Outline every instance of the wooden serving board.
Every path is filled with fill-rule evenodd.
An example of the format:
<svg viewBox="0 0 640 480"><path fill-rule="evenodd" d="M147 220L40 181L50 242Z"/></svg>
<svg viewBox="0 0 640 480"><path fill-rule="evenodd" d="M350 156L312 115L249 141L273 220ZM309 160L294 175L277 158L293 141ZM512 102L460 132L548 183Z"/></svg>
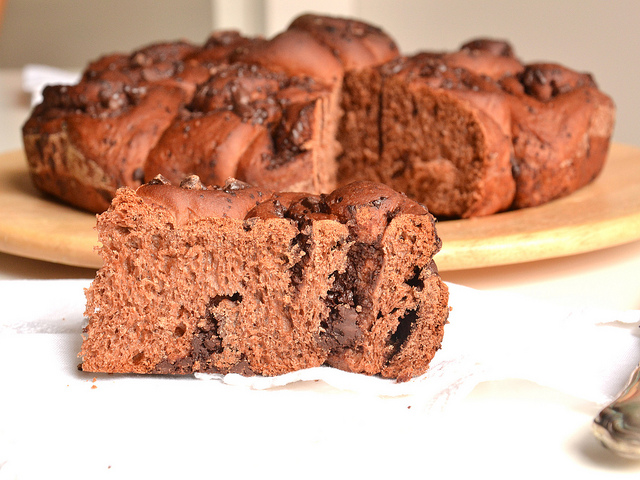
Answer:
<svg viewBox="0 0 640 480"><path fill-rule="evenodd" d="M605 169L594 182L569 196L538 207L503 213L474 219L438 222L438 231L444 246L435 258L440 271L465 269L517 263L582 253L622 244L640 239L640 148L613 143ZM101 261L95 250L97 239L95 229L95 216L57 202L37 191L31 184L23 151L12 151L0 155L0 252L74 266L100 268Z"/></svg>

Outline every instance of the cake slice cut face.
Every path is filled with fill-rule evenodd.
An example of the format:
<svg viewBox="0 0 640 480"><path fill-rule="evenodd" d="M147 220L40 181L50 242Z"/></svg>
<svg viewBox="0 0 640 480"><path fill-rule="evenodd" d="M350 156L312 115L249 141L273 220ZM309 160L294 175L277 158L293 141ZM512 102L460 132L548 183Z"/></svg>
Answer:
<svg viewBox="0 0 640 480"><path fill-rule="evenodd" d="M426 205L437 218L465 218L485 215L508 209L513 200L516 186L512 173L509 106L500 87L487 77L482 77L460 68L451 68L441 55L424 53L386 63L375 71L362 71L351 73L346 77L343 98L346 111L338 135L345 148L338 160L339 179L370 179L386 184ZM363 92L374 92L372 97Z"/></svg>
<svg viewBox="0 0 640 480"><path fill-rule="evenodd" d="M441 344L448 313L448 291L438 274L433 257L441 247L433 218L424 207L386 186L371 182L358 182L340 188L325 196L302 193L276 193L231 180L222 187L205 187L195 175L178 186L159 178L137 189L120 188L110 208L97 219L103 265L86 294L88 320L81 352L83 370L93 372L183 374L202 372L273 376L324 364L348 371L406 380L423 373Z"/></svg>

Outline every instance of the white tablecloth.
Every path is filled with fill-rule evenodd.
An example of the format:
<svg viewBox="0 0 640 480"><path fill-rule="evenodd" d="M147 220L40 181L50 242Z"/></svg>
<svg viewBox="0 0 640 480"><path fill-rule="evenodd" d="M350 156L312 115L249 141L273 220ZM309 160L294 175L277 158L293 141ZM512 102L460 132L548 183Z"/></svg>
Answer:
<svg viewBox="0 0 640 480"><path fill-rule="evenodd" d="M140 458L156 458L166 449L165 467L180 470L186 455L189 465L202 471L217 451L235 462L241 461L243 441L251 444L251 451L273 452L268 438L278 439L277 445L295 449L301 439L322 443L328 438L347 445L349 428L371 430L370 435L397 435L412 422L438 417L484 380L523 379L590 402L606 402L619 391L640 359L640 311L580 310L566 308L511 294L483 292L451 284L451 313L443 344L426 375L405 383L358 375L323 367L274 378L206 375L179 377L91 374L78 371L84 304L83 291L89 280L0 280L1 321L0 326L0 413L0 479L19 471L22 477L35 478L53 471L92 478L113 468L141 467ZM296 438L282 438L282 432L291 432L297 421L313 424ZM350 446L355 453L364 454L362 444ZM238 411L252 419L239 422ZM268 442L260 449L255 442ZM153 468L164 469L154 460ZM332 432L343 432L334 439ZM402 419L398 426L392 419Z"/></svg>

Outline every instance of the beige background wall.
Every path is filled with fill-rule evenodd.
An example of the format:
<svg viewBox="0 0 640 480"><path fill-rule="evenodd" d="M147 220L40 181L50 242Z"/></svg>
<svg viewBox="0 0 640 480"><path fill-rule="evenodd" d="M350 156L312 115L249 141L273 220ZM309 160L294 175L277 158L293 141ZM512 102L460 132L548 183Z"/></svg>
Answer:
<svg viewBox="0 0 640 480"><path fill-rule="evenodd" d="M360 17L384 27L394 37L405 52L427 49L453 49L475 35L508 38L524 61L553 60L580 70L593 72L601 88L613 96L618 108L618 119L614 140L640 145L640 0L539 0L535 2L504 0L475 1L467 0L328 0L321 1L299 0L7 0L4 19L0 32L0 68L19 68L25 63L34 62L76 69L103 53L118 50L126 51L156 40L181 38L201 42L213 28L238 28L249 34L271 35L282 29L300 12L313 11Z"/></svg>
<svg viewBox="0 0 640 480"><path fill-rule="evenodd" d="M211 0L185 0L181 1L153 0L5 0L6 4L3 23L0 32L0 67L18 67L25 63L42 63L62 67L77 68L103 53L130 49L160 39L187 38L196 41L202 41L212 27Z"/></svg>

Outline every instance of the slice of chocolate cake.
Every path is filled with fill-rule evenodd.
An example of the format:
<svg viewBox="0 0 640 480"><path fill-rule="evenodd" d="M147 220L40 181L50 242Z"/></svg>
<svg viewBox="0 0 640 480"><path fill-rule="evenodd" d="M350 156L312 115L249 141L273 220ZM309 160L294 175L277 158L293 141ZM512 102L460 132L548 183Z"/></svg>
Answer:
<svg viewBox="0 0 640 480"><path fill-rule="evenodd" d="M136 190L121 188L109 209L98 217L97 226L104 264L86 293L88 322L80 355L84 372L178 373L207 372L275 375L325 364L348 371L405 380L424 373L441 343L448 314L448 291L438 274L433 258L442 245L436 233L434 219L423 206L383 185L360 181L320 196L303 193L275 193L233 180L222 187L205 187L195 175L184 180L179 188L160 177Z"/></svg>

